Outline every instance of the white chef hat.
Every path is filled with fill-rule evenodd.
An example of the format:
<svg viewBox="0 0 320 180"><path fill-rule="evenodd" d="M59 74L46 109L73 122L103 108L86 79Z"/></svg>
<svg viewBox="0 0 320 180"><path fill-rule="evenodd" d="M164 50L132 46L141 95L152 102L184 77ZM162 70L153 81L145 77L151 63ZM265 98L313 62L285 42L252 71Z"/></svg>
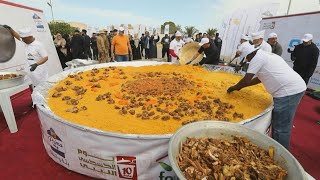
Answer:
<svg viewBox="0 0 320 180"><path fill-rule="evenodd" d="M275 33L271 33L268 35L268 39L273 38L277 38L277 34Z"/></svg>
<svg viewBox="0 0 320 180"><path fill-rule="evenodd" d="M182 36L181 32L177 31L175 34L175 36L180 36L181 37Z"/></svg>
<svg viewBox="0 0 320 180"><path fill-rule="evenodd" d="M249 54L253 52L258 49L260 49L258 48L260 47L256 48L252 45L248 46L247 46L242 50L241 55L241 57L245 57Z"/></svg>
<svg viewBox="0 0 320 180"><path fill-rule="evenodd" d="M18 32L21 38L23 38L33 36L31 27L24 27L26 28L19 29Z"/></svg>
<svg viewBox="0 0 320 180"><path fill-rule="evenodd" d="M249 41L248 40L250 39L249 36L248 36L244 34L242 34L241 37L241 39Z"/></svg>
<svg viewBox="0 0 320 180"><path fill-rule="evenodd" d="M261 39L259 38L264 38L265 30L261 30L263 31L256 32L251 34L252 40Z"/></svg>

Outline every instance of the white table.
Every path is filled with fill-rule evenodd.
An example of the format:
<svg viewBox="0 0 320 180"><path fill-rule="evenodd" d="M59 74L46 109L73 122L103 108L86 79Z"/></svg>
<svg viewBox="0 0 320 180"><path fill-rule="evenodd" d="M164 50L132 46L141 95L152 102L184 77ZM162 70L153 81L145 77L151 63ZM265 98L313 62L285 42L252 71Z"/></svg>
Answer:
<svg viewBox="0 0 320 180"><path fill-rule="evenodd" d="M12 106L10 96L11 96L20 92L28 88L31 83L30 81L25 81L24 83L18 86L13 87L0 90L0 106L2 110L6 120L8 126L11 133L14 133L18 131L16 122Z"/></svg>

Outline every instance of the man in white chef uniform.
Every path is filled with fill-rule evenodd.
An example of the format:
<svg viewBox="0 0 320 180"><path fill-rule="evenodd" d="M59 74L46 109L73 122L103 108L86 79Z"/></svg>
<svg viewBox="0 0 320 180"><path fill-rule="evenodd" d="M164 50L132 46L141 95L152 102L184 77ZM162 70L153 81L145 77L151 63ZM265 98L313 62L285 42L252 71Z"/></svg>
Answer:
<svg viewBox="0 0 320 180"><path fill-rule="evenodd" d="M257 32L251 34L253 45L254 43L254 48L258 48L259 46L259 49L264 51L272 53L272 47L265 41L264 41L263 37L264 39L265 30Z"/></svg>
<svg viewBox="0 0 320 180"><path fill-rule="evenodd" d="M28 75L32 82L34 88L37 85L48 78L48 68L47 66L48 56L47 52L42 44L34 38L32 32L31 28L28 27L18 30L18 33L8 26L5 27L10 30L11 33L16 39L25 43L25 51L27 59L27 63L30 69L30 73L28 73Z"/></svg>
<svg viewBox="0 0 320 180"><path fill-rule="evenodd" d="M185 43L184 42L182 39L182 35L178 30L175 34L175 39L171 41L170 46L170 54L172 58L172 63L177 64L179 64L179 54L181 49Z"/></svg>

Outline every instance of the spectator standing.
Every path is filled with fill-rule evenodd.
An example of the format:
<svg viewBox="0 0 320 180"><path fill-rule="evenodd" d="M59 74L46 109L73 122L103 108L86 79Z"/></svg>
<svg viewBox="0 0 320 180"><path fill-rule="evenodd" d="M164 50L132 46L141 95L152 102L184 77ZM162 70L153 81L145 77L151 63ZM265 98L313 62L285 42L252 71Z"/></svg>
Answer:
<svg viewBox="0 0 320 180"><path fill-rule="evenodd" d="M74 59L85 59L84 50L84 40L82 36L81 35L79 30L75 30L75 31L71 40L71 44L70 42L72 57Z"/></svg>
<svg viewBox="0 0 320 180"><path fill-rule="evenodd" d="M196 42L200 43L201 41L200 34L197 34L196 37L195 42Z"/></svg>
<svg viewBox="0 0 320 180"><path fill-rule="evenodd" d="M167 56L167 62L170 62L170 60L171 62L169 49L170 45L170 39L168 35L169 34L165 34L165 36L161 39L161 43L163 47L162 48L162 57L163 59L166 54Z"/></svg>
<svg viewBox="0 0 320 180"><path fill-rule="evenodd" d="M145 59L149 59L150 57L150 38L149 33L147 30L145 33L144 41L143 39L144 44L145 54Z"/></svg>
<svg viewBox="0 0 320 180"><path fill-rule="evenodd" d="M67 51L66 46L66 42L64 38L63 39L60 33L57 33L54 41L54 46L55 44L56 49L61 65L63 69L67 67L66 62Z"/></svg>
<svg viewBox="0 0 320 180"><path fill-rule="evenodd" d="M129 59L129 54L132 54L132 50L130 44L128 36L124 35L124 29L125 28L121 27L119 29L119 34L114 37L112 41L111 52L113 53L114 51L114 54L112 54L113 60L114 58L117 62L128 61Z"/></svg>
<svg viewBox="0 0 320 180"><path fill-rule="evenodd" d="M104 32L102 35L102 37L104 41L103 40L104 44L106 50L105 51L106 56L105 54L106 58L106 62L110 62L109 57L109 50L110 46L109 41L107 37L107 34L105 34L109 31L103 30Z"/></svg>
<svg viewBox="0 0 320 180"><path fill-rule="evenodd" d="M66 47L65 45L67 53L66 58L66 62L73 60L72 59L72 55L70 49L70 38L69 34L64 34L63 37L64 38L66 42Z"/></svg>
<svg viewBox="0 0 320 180"><path fill-rule="evenodd" d="M91 41L90 37L87 35L87 32L84 28L81 33L84 40L84 50L85 58L87 58L88 60L88 58L92 59L92 55L90 47Z"/></svg>
<svg viewBox="0 0 320 180"><path fill-rule="evenodd" d="M96 38L97 42L97 46L99 57L99 62L101 63L105 63L107 59L107 51L108 51L105 46L104 37L103 39L103 34L105 34L105 32L103 31L99 31L99 33L97 37Z"/></svg>
<svg viewBox="0 0 320 180"><path fill-rule="evenodd" d="M130 42L132 48L133 58L133 60L136 60L141 59L141 54L140 47L141 43L139 42L141 42L139 38L138 39L138 34L135 34L133 40L131 40L131 44Z"/></svg>
<svg viewBox="0 0 320 180"><path fill-rule="evenodd" d="M150 58L157 58L157 41L158 43L160 39L159 35L154 34L154 35L151 36L150 40L149 44L150 42Z"/></svg>
<svg viewBox="0 0 320 180"><path fill-rule="evenodd" d="M141 49L141 56L144 57L143 51L145 46L144 39L145 37L143 33L140 39Z"/></svg>
<svg viewBox="0 0 320 180"><path fill-rule="evenodd" d="M214 41L214 43L216 46L218 50L218 57L220 58L221 49L222 45L222 40L219 36L219 33L216 33Z"/></svg>
<svg viewBox="0 0 320 180"><path fill-rule="evenodd" d="M302 78L305 82L307 85L308 83L310 78L313 74L317 65L319 56L319 50L316 45L312 42L313 36L312 34L305 34L302 39L302 43L296 46L293 52L291 57L294 62L293 70L297 72Z"/></svg>
<svg viewBox="0 0 320 180"><path fill-rule="evenodd" d="M91 38L91 48L93 52L93 58L94 60L98 60L98 53L97 40L96 33L93 33L93 34Z"/></svg>

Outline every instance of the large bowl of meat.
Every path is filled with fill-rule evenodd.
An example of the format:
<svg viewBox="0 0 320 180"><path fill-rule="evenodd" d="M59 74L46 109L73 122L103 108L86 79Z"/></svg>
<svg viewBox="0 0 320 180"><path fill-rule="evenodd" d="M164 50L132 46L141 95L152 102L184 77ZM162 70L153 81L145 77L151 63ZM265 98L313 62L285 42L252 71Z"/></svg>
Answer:
<svg viewBox="0 0 320 180"><path fill-rule="evenodd" d="M23 72L0 72L0 90L20 85L24 82L24 78L26 74Z"/></svg>
<svg viewBox="0 0 320 180"><path fill-rule="evenodd" d="M242 125L227 122L215 121L201 121L184 126L178 130L170 140L168 154L173 169L180 179L208 180L223 179L229 179L233 180L242 179L253 179L302 180L307 178L304 170L297 160L282 146L278 142L263 134L250 129Z"/></svg>

